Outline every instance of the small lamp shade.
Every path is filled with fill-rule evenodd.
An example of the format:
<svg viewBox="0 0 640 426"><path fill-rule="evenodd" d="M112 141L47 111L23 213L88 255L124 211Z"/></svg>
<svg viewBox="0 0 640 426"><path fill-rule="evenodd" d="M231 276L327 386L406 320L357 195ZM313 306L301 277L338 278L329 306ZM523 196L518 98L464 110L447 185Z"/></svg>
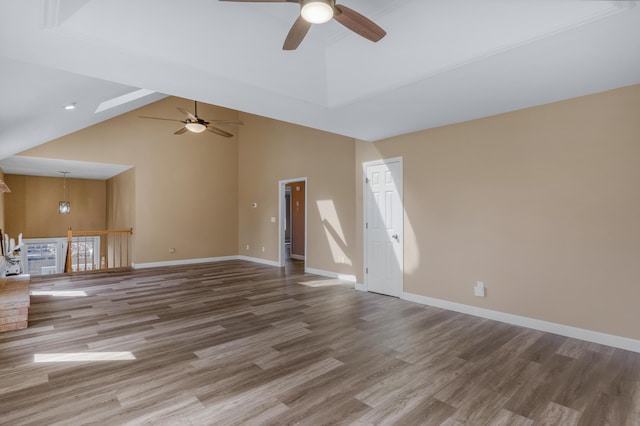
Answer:
<svg viewBox="0 0 640 426"><path fill-rule="evenodd" d="M196 133L200 133L206 130L206 126L204 124L197 122L190 122L185 125L185 127L191 132Z"/></svg>

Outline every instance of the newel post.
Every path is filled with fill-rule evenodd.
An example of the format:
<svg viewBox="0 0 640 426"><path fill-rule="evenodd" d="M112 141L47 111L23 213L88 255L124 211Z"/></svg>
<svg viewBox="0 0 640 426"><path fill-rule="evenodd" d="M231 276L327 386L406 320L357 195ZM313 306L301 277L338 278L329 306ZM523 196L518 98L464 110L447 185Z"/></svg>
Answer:
<svg viewBox="0 0 640 426"><path fill-rule="evenodd" d="M71 273L71 252L72 240L73 236L72 229L73 228L69 227L67 233L67 249L65 265L65 273Z"/></svg>

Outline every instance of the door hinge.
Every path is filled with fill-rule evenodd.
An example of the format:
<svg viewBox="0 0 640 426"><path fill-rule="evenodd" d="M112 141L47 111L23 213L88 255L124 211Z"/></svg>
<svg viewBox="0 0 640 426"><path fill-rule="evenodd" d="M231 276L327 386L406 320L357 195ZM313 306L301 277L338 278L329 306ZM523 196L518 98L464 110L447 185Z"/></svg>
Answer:
<svg viewBox="0 0 640 426"><path fill-rule="evenodd" d="M367 183L368 185L369 181L369 178L367 178L369 177L365 178L365 183Z"/></svg>
<svg viewBox="0 0 640 426"><path fill-rule="evenodd" d="M368 274L368 267L364 269L366 269L366 274Z"/></svg>
<svg viewBox="0 0 640 426"><path fill-rule="evenodd" d="M368 223L369 222L365 223L365 229L368 229Z"/></svg>

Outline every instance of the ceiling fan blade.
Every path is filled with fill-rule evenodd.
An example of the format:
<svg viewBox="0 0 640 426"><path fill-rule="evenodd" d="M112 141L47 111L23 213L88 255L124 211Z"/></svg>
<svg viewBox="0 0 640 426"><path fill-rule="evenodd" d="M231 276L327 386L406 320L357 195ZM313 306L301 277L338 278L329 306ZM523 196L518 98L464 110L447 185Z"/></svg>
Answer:
<svg viewBox="0 0 640 426"><path fill-rule="evenodd" d="M184 123L184 121L175 119L162 118L154 117L143 116L139 116L139 118L150 119L160 120L169 121L180 122Z"/></svg>
<svg viewBox="0 0 640 426"><path fill-rule="evenodd" d="M211 122L217 125L229 125L234 126L239 125L243 125L245 124L241 121L237 120L211 120Z"/></svg>
<svg viewBox="0 0 640 426"><path fill-rule="evenodd" d="M286 38L283 46L283 50L295 50L300 44L306 35L312 25L300 16L299 16L291 28Z"/></svg>
<svg viewBox="0 0 640 426"><path fill-rule="evenodd" d="M221 129L211 126L207 126L206 130L224 137L231 138L229 137L233 137L233 134L227 132Z"/></svg>
<svg viewBox="0 0 640 426"><path fill-rule="evenodd" d="M188 129L185 127L181 127L181 128L174 132L174 134L178 135L181 134L185 133Z"/></svg>
<svg viewBox="0 0 640 426"><path fill-rule="evenodd" d="M183 109L184 108L177 107L178 110L182 113L189 119L196 121L198 120L196 116L189 112Z"/></svg>
<svg viewBox="0 0 640 426"><path fill-rule="evenodd" d="M354 32L367 39L376 42L383 38L387 34L384 30L372 21L359 13L343 5L336 5L335 8L337 11L334 16L337 21Z"/></svg>

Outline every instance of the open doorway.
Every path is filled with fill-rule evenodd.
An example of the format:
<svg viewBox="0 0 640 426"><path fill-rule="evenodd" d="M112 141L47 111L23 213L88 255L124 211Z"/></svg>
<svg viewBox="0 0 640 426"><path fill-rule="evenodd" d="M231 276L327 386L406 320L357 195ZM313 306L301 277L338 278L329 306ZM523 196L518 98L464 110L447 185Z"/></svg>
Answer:
<svg viewBox="0 0 640 426"><path fill-rule="evenodd" d="M280 256L280 266L298 266L304 269L306 265L307 217L307 177L294 179L285 180L279 181L280 207L280 230L279 234Z"/></svg>

